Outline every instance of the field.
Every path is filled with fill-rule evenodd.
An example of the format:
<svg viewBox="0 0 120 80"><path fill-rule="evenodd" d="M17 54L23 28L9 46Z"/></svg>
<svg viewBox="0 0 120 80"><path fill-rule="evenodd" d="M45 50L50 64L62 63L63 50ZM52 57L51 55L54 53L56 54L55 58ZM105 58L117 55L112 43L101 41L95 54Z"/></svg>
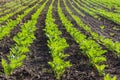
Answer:
<svg viewBox="0 0 120 80"><path fill-rule="evenodd" d="M0 0L0 80L120 80L120 0Z"/></svg>

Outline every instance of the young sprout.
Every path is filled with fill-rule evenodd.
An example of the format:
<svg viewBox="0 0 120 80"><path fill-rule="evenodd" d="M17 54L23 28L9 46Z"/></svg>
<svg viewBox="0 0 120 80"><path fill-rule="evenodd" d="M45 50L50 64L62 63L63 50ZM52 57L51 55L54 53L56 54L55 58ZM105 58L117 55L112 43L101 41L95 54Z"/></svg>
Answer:
<svg viewBox="0 0 120 80"><path fill-rule="evenodd" d="M107 73L104 77L104 80L117 80L117 77L115 75L113 78L108 74Z"/></svg>
<svg viewBox="0 0 120 80"><path fill-rule="evenodd" d="M99 28L103 30L105 27L106 26L99 26L101 27Z"/></svg>

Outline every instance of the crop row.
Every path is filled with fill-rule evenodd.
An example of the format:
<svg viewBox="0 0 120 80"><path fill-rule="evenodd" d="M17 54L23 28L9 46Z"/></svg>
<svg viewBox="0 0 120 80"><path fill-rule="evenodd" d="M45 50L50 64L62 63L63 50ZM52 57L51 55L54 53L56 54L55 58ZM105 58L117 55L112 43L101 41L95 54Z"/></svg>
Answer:
<svg viewBox="0 0 120 80"><path fill-rule="evenodd" d="M3 65L5 75L7 76L12 74L14 70L15 69L21 66L22 66L22 64L25 58L26 58L26 54L25 53L30 51L29 48L29 47L33 42L33 41L35 38L34 33L36 29L36 26L35 26L37 22L37 18L38 19L40 14L46 5L48 1L48 0L45 2L44 1L44 5L43 3L32 16L31 20L30 20L22 26L21 27L21 32L20 32L15 36L14 36L13 40L17 43L9 50L11 50L9 55L7 55L7 57L9 61L5 60L7 59L2 58L2 67Z"/></svg>
<svg viewBox="0 0 120 80"><path fill-rule="evenodd" d="M60 78L65 71L66 68L71 66L70 62L68 61L64 61L64 57L65 58L70 55L66 54L64 54L64 49L68 47L69 47L69 46L64 38L62 38L59 36L63 33L62 32L58 30L57 26L58 25L54 23L55 19L53 19L52 15L52 11L53 7L52 6L54 2L54 0L52 0L52 2L50 6L49 7L46 18L45 22L46 26L45 28L46 36L50 39L46 42L48 42L48 47L50 48L50 52L53 59L51 59L53 60L48 62L49 64L52 68L54 72L57 79L61 79Z"/></svg>

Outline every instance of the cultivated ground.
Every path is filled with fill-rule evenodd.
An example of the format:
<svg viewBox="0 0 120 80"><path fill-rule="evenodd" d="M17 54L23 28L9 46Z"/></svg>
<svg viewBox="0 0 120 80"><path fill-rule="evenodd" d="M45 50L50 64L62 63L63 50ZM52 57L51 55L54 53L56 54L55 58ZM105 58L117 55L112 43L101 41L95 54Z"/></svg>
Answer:
<svg viewBox="0 0 120 80"><path fill-rule="evenodd" d="M48 61L52 61L50 50L47 45L47 42L48 38L45 34L45 31L44 31L46 24L45 26L45 21L48 9L52 1L53 0L49 0L45 7L39 16L38 20L36 25L37 29L35 32L35 36L36 38L29 48L30 48L31 51L27 53L27 57L23 64L23 66L15 70L13 74L7 79L8 78L5 78L3 69L1 63L1 59L6 57L9 54L10 50L10 49L15 43L13 39L13 38L17 33L21 31L20 26L31 19L31 15L37 10L39 6L34 9L26 16L21 20L19 24L18 23L12 31L11 29L10 35L5 37L1 40L0 41L0 80L56 80L55 76L53 71L48 63ZM71 67L66 69L65 73L63 75L60 80L103 80L103 76L99 76L97 69L94 67L89 65L90 62L88 57L81 52L83 51L79 48L80 46L79 45L74 39L66 30L58 14L57 7L58 0L55 0L53 6L53 11L52 13L55 20L55 24L57 24L59 29L62 33L61 37L65 38L67 42L69 45L69 47L64 50L64 52L70 55L70 56L65 59L66 61L70 61L72 65ZM100 20L94 18L88 13L81 9L74 3L73 4L73 5L86 15L84 17L77 13L68 0L66 0L67 5L75 15L76 15L87 25L92 29L92 31L97 33L108 38L113 39L111 40L120 42L120 30L115 30L111 27L115 26L118 28L120 28L120 24L117 24L103 17L100 17ZM103 49L107 50L109 51L105 54L103 55L105 56L107 60L104 64L107 64L108 66L109 67L105 68L105 72L111 74L111 76L116 75L118 80L120 80L120 58L118 58L116 57L114 52L107 49L104 45L100 44L101 45ZM65 6L63 0L60 0L62 10L65 15L71 22L75 28L88 37L92 37L90 33L86 31L77 24L76 22L67 11ZM24 10L29 8L36 4L37 2L37 0L29 6L23 10L8 18L15 20L18 14L22 14ZM99 26L103 25L106 26L103 31ZM13 11L11 11L0 15L0 17L1 17L11 12ZM80 0L80 5L85 4L88 6L87 4L81 1ZM2 22L1 25L5 25L6 24L6 20ZM43 1L38 4L41 5L47 0L43 0ZM115 34L111 36L110 33L111 33ZM72 2L73 0L70 0Z"/></svg>

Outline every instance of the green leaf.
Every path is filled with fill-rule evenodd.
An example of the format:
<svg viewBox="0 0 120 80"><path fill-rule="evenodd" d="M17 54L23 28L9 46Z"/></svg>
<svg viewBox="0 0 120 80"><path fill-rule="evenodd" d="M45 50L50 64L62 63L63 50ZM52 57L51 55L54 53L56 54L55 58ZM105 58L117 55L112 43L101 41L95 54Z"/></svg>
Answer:
<svg viewBox="0 0 120 80"><path fill-rule="evenodd" d="M104 70L107 65L99 65L95 64L95 68L96 67L98 71L100 76L104 75Z"/></svg>
<svg viewBox="0 0 120 80"><path fill-rule="evenodd" d="M112 79L111 76L108 74L107 73L104 77L104 80L117 80L117 77L115 75Z"/></svg>

